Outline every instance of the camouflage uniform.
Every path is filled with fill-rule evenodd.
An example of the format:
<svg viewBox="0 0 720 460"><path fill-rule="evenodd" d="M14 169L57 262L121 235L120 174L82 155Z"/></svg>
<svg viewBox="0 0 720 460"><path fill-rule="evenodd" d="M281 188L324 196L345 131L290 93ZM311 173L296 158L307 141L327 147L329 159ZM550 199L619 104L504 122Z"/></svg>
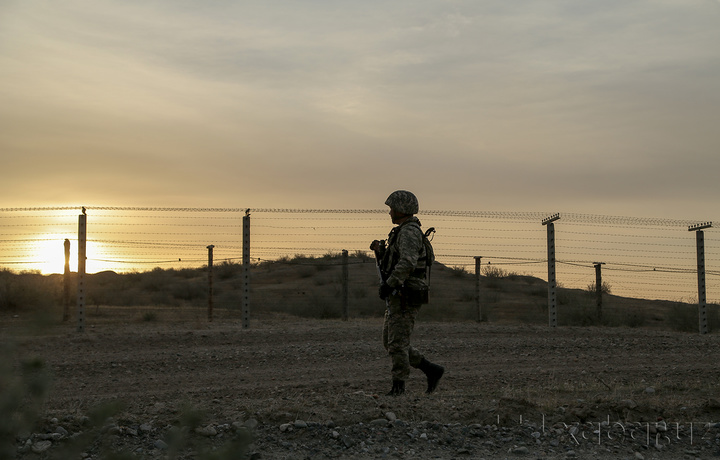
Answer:
<svg viewBox="0 0 720 460"><path fill-rule="evenodd" d="M414 327L415 319L421 307L419 302L409 299L402 287L421 288L427 288L425 277L425 264L423 260L426 256L422 240L422 233L419 220L413 216L399 226L394 228L388 239L388 246L383 261L385 273L389 273L386 283L396 290L389 297L383 328L383 344L392 359L392 376L394 380L407 380L410 372L410 365L417 368L424 357L421 353L410 345L410 337Z"/></svg>
<svg viewBox="0 0 720 460"><path fill-rule="evenodd" d="M397 396L405 392L404 382L408 379L411 366L420 369L426 374L428 381L427 393L434 391L444 371L444 367L428 362L421 353L409 344L416 317L422 304L427 302L420 293L427 295L426 266L428 257L423 241L423 233L418 219L414 216L418 211L417 197L410 192L401 190L392 193L385 202L391 209L392 222L399 224L389 233L388 246L382 258L381 269L387 275L380 289L381 298L386 299L387 306L383 327L383 344L392 359L392 368L393 388L388 395Z"/></svg>

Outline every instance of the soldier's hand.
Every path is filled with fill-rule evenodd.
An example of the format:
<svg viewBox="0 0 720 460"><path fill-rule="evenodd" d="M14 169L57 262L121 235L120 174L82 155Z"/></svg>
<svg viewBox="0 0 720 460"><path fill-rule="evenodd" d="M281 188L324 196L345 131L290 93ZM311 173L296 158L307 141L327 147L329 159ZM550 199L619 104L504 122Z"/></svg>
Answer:
<svg viewBox="0 0 720 460"><path fill-rule="evenodd" d="M379 297L383 300L387 300L390 295L392 294L393 290L393 288L386 283L383 282L380 286L379 289Z"/></svg>
<svg viewBox="0 0 720 460"><path fill-rule="evenodd" d="M370 250L377 252L380 248L380 241L378 240L373 240L370 246Z"/></svg>

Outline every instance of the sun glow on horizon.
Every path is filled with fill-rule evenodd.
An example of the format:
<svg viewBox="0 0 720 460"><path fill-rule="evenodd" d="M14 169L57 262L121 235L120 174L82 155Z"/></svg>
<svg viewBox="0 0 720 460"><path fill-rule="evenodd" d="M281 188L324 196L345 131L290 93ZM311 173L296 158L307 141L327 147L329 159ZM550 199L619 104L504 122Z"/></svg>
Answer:
<svg viewBox="0 0 720 460"><path fill-rule="evenodd" d="M65 273L65 240L70 240L69 265L70 272L77 272L78 268L78 244L77 239L73 239L63 235L47 235L46 237L38 240L35 244L32 257L34 263L27 268L34 270L38 270L42 275L59 274ZM86 248L86 273L93 273L102 267L96 267L97 263L93 260L97 252L97 246L92 242L88 240Z"/></svg>

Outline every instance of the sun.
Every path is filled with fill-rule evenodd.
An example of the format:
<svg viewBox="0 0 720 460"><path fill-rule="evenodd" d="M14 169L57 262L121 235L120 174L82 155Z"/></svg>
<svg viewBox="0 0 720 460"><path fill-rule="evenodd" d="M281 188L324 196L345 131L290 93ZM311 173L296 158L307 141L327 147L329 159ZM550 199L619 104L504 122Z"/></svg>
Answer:
<svg viewBox="0 0 720 460"><path fill-rule="evenodd" d="M65 242L66 238L70 242L69 267L71 272L77 272L78 268L78 239L73 235L51 234L47 234L36 240L34 245L32 266L28 268L34 270L38 270L44 275L64 273L65 265ZM98 245L94 242L88 241L86 244L86 273L92 273L98 271L101 267L101 263L97 259Z"/></svg>
<svg viewBox="0 0 720 460"><path fill-rule="evenodd" d="M65 237L57 235L49 235L38 240L35 246L35 256L34 258L37 262L33 268L37 269L43 274L64 273L65 261L65 251L64 247L65 241ZM77 271L77 242L71 240L70 257L70 271ZM73 252L73 246L76 248Z"/></svg>

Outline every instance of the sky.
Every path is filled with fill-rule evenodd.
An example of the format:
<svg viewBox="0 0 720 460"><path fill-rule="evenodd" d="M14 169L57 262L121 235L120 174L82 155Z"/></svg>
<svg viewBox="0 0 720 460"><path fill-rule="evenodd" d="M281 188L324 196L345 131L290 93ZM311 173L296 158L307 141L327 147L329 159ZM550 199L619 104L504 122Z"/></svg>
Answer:
<svg viewBox="0 0 720 460"><path fill-rule="evenodd" d="M262 1L0 0L0 206L174 206L381 209L388 194L397 188L415 191L424 209L576 212L593 214L707 220L718 217L720 153L720 0L528 1L524 0Z"/></svg>

